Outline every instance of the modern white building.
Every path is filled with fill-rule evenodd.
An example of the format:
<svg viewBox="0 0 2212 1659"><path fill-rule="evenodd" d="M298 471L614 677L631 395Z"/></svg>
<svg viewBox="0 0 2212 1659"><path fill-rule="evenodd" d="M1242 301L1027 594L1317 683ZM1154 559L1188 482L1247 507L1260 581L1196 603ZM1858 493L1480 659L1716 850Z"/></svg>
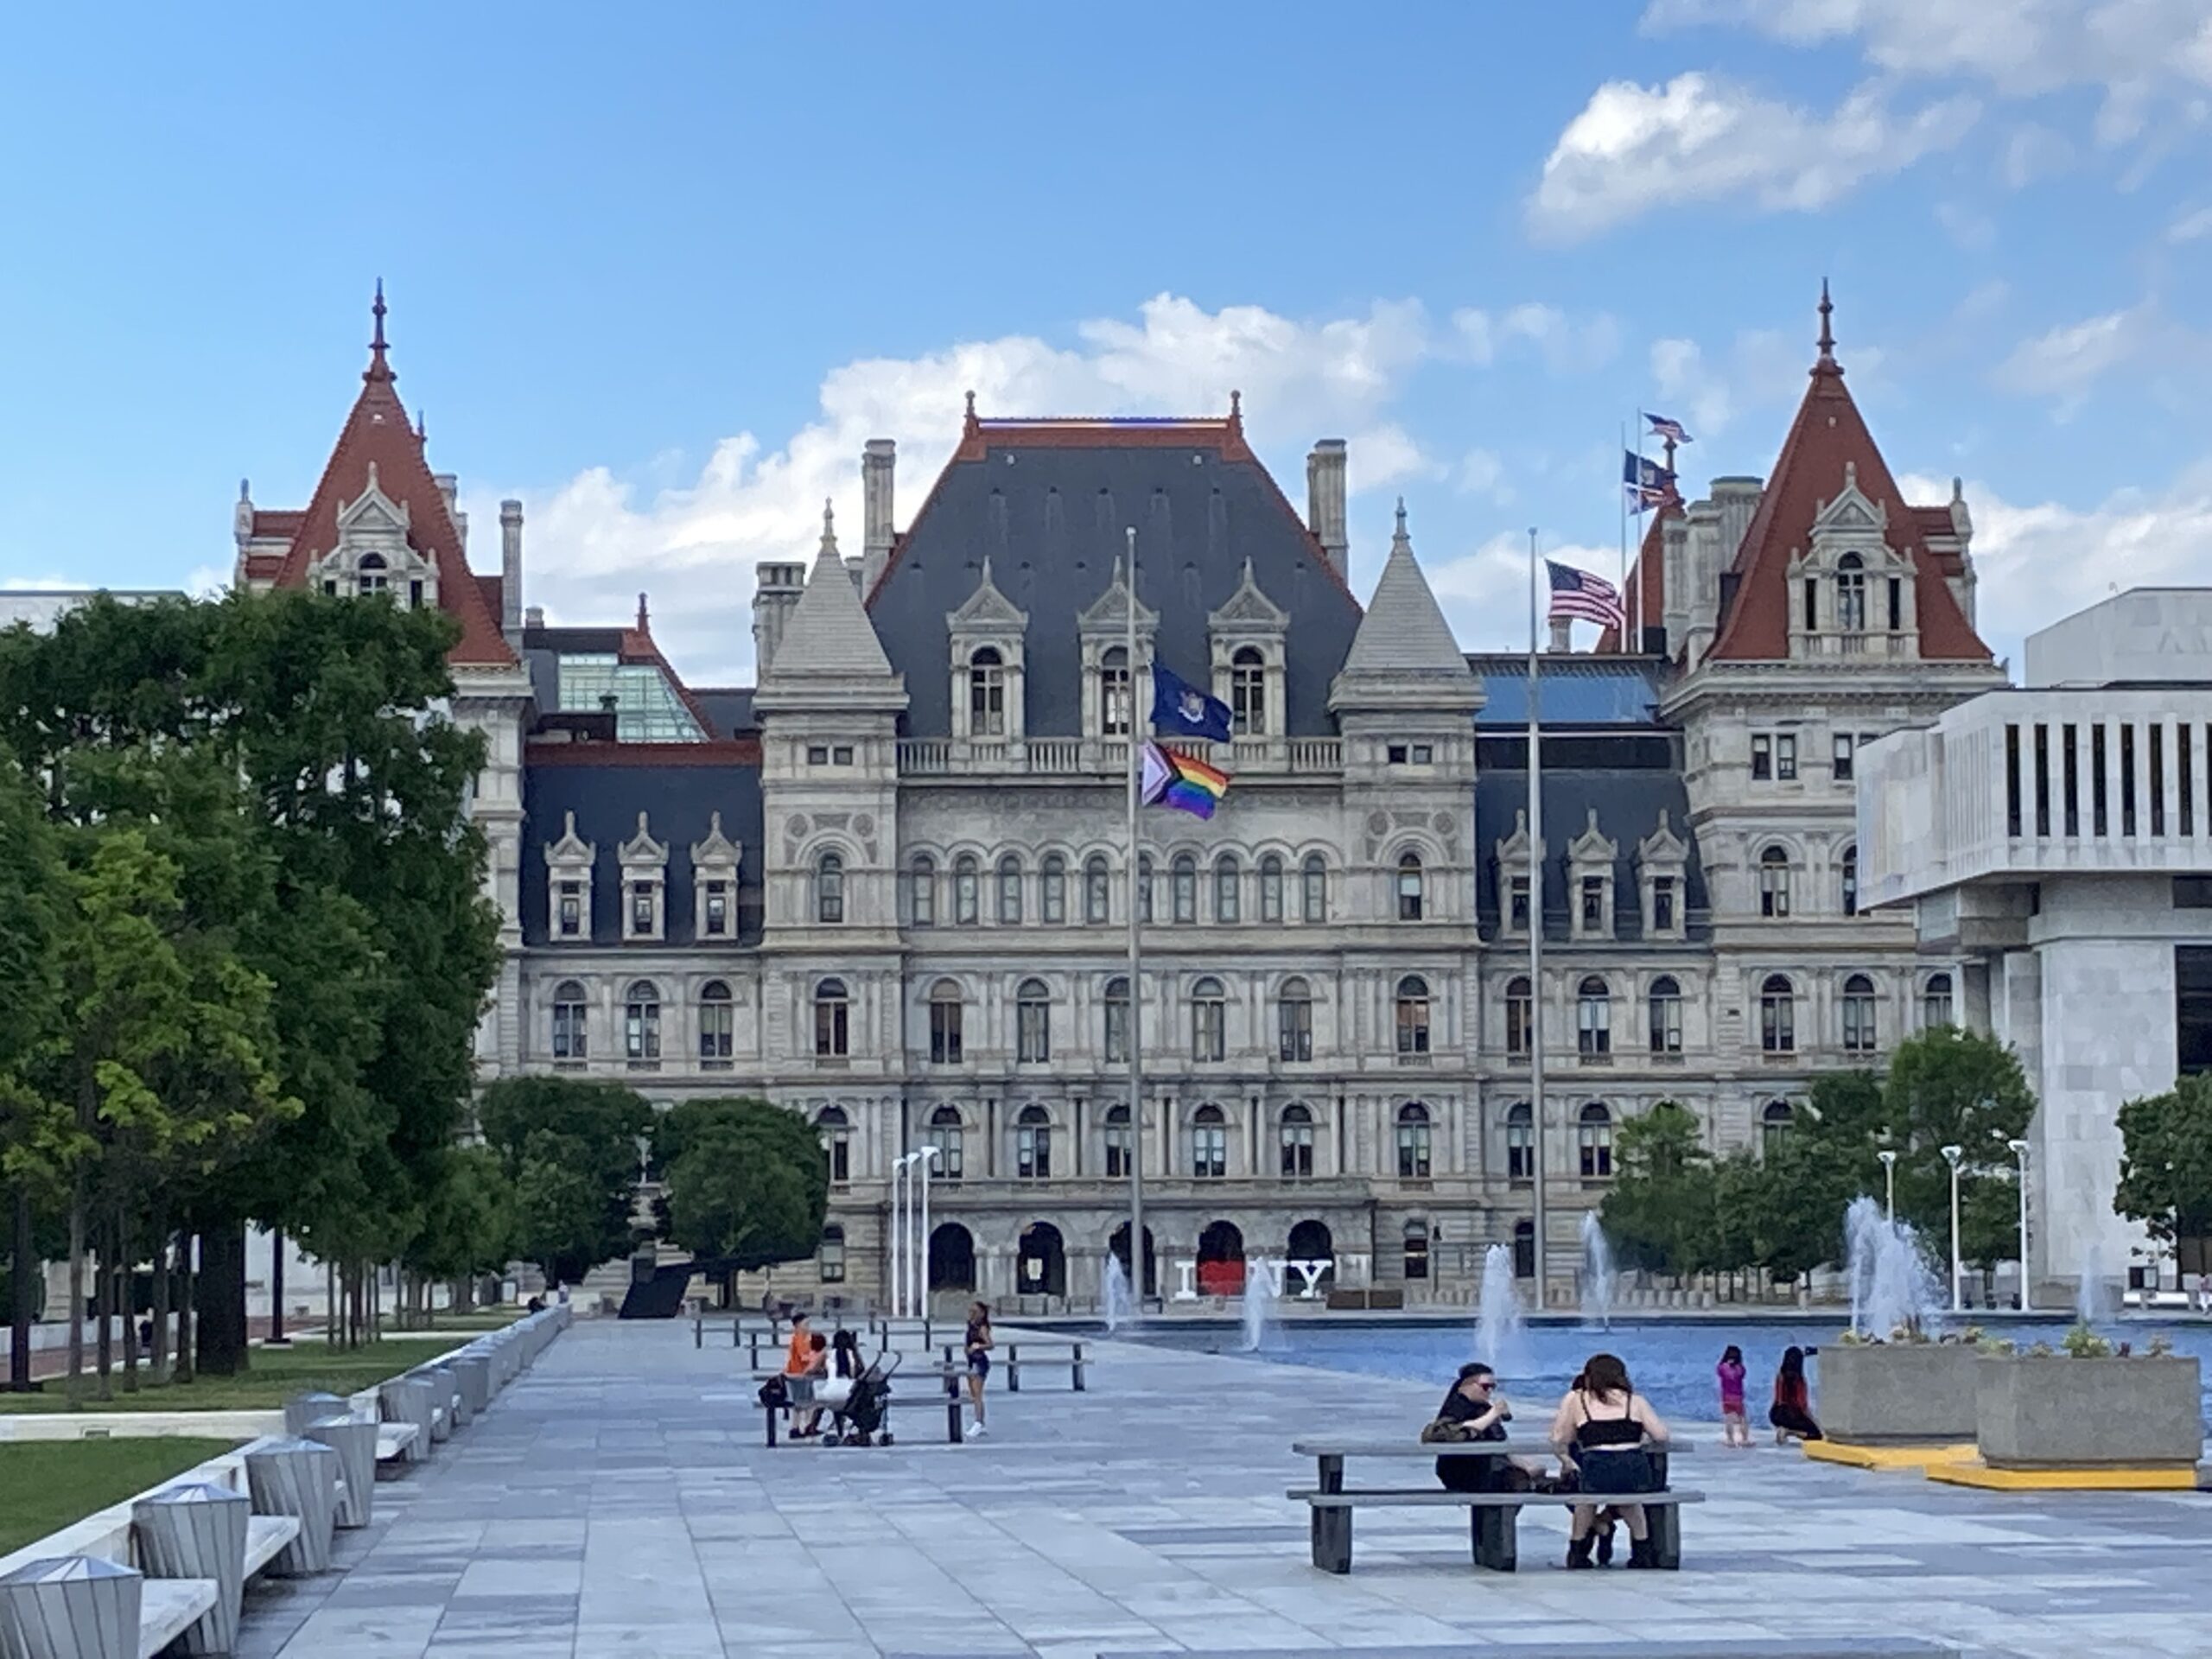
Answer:
<svg viewBox="0 0 2212 1659"><path fill-rule="evenodd" d="M2115 1116L2125 1101L2171 1088L2177 1075L2212 1067L2212 589L2132 589L2058 623L2028 639L2024 686L1993 691L1871 745L1860 757L1859 806L1862 884L1870 906L1913 913L1923 953L1959 964L1961 1021L1996 1034L2018 1052L2041 1107L2029 1134L2031 1276L2037 1286L2073 1286L2085 1271L2111 1280L2150 1263L2145 1233L2112 1209L2120 1147Z"/></svg>

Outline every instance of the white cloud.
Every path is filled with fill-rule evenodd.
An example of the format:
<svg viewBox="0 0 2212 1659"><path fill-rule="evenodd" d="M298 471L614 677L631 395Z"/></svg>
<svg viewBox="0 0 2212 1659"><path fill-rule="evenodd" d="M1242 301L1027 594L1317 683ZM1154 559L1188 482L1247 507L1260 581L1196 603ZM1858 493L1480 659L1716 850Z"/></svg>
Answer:
<svg viewBox="0 0 2212 1659"><path fill-rule="evenodd" d="M1870 178L1901 170L1927 154L1956 144L1979 113L1971 99L1951 98L1904 113L1891 108L1879 87L1864 85L1827 115L1777 102L1718 76L1688 72L1656 88L1622 80L1602 85L1556 141L1527 210L1533 231L1554 241L1574 241L1672 205L1706 200L1741 197L1766 211L1813 211L1829 206Z"/></svg>
<svg viewBox="0 0 2212 1659"><path fill-rule="evenodd" d="M1953 243L1961 250L1972 251L1985 249L1994 241L1998 231L1995 223L1988 215L1955 201L1946 201L1936 204L1934 213L1939 226Z"/></svg>
<svg viewBox="0 0 2212 1659"><path fill-rule="evenodd" d="M2147 302L2061 326L2020 343L1997 369L1994 377L2000 388L2057 398L2070 410L2101 377L2147 353L2162 329L2155 308Z"/></svg>
<svg viewBox="0 0 2212 1659"><path fill-rule="evenodd" d="M1655 340L1649 350L1649 372L1663 412L1682 420L1694 435L1719 435L1745 410L1777 404L1802 391L1803 372L1813 355L1808 342L1792 342L1774 329L1740 332L1719 361L1710 360L1697 340L1680 336ZM1855 361L1871 362L1873 353L1861 352Z"/></svg>
<svg viewBox="0 0 2212 1659"><path fill-rule="evenodd" d="M1579 320L1554 305L1524 302L1497 314L1478 308L1461 308L1451 315L1459 354L1479 366L1488 366L1516 345L1527 345L1538 351L1553 373L1589 373L1609 364L1619 352L1621 325L1610 313L1599 312Z"/></svg>
<svg viewBox="0 0 2212 1659"><path fill-rule="evenodd" d="M2008 188L2018 190L2037 180L2059 172L2070 164L2074 156L2072 143L2051 129L2031 123L2018 126L2005 138L1999 155L1999 175Z"/></svg>
<svg viewBox="0 0 2212 1659"><path fill-rule="evenodd" d="M2212 237L2212 207L2204 207L2182 213L2169 225L2164 234L2168 244L2180 245Z"/></svg>
<svg viewBox="0 0 2212 1659"><path fill-rule="evenodd" d="M1485 448L1475 448L1464 455L1458 469L1456 482L1459 489L1469 493L1490 496L1502 504L1510 504L1514 493L1505 481L1503 462L1498 455Z"/></svg>
<svg viewBox="0 0 2212 1659"><path fill-rule="evenodd" d="M1432 589L1462 646L1469 650L1525 650L1529 645L1529 551L1526 531L1502 531L1459 558L1440 558L1434 550L1423 550L1417 525L1414 539ZM1618 548L1559 543L1539 533L1538 556L1587 569L1613 581L1618 577L1620 557ZM1586 623L1578 632L1586 647L1595 634Z"/></svg>
<svg viewBox="0 0 2212 1659"><path fill-rule="evenodd" d="M2163 493L2126 489L2086 510L2052 501L2030 505L2012 503L1971 480L1965 490L1973 523L1980 632L2001 655L2017 656L2020 639L2115 591L2147 584L2201 585L2205 548L2212 545L2212 461L2186 471ZM1937 502L1950 498L1950 480L1909 474L1897 481L1908 499Z"/></svg>
<svg viewBox="0 0 2212 1659"><path fill-rule="evenodd" d="M631 615L640 588L655 594L655 635L687 677L708 684L750 677L753 566L760 560L811 557L825 497L836 501L841 540L849 553L861 547L858 454L868 437L898 440L900 522L909 518L957 441L963 391L973 390L982 414L1200 414L1226 411L1230 390L1242 390L1247 430L1256 445L1294 456L1326 431L1351 432L1351 476L1360 489L1449 473L1384 415L1413 367L1434 348L1427 318L1417 302L1377 302L1358 315L1306 322L1246 305L1207 311L1188 299L1164 294L1144 303L1135 319L1097 319L1079 326L1074 349L1023 335L969 342L919 358L855 360L824 376L817 415L776 448L750 430L722 440L689 483L649 492L604 466L587 468L549 493L484 488L464 503L478 524L495 523L499 495L521 493L527 500L524 598L555 622L603 623Z"/></svg>

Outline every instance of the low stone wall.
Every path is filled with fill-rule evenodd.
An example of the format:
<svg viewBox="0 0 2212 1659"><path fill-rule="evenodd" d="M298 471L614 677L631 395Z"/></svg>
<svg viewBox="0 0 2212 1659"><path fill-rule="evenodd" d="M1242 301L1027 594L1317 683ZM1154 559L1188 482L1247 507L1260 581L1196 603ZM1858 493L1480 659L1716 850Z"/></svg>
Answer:
<svg viewBox="0 0 2212 1659"><path fill-rule="evenodd" d="M2203 1446L2200 1364L2196 1357L2172 1357L2088 1359L1986 1356L1976 1362L1975 1389L1978 1447L1984 1462L1992 1468L2066 1468L2195 1466Z"/></svg>
<svg viewBox="0 0 2212 1659"><path fill-rule="evenodd" d="M1978 1417L1976 1384L1979 1351L1969 1343L1848 1344L1821 1347L1815 1361L1819 1392L1816 1417L1831 1439L1851 1444L1874 1445L1930 1441L1962 1442L1975 1439Z"/></svg>

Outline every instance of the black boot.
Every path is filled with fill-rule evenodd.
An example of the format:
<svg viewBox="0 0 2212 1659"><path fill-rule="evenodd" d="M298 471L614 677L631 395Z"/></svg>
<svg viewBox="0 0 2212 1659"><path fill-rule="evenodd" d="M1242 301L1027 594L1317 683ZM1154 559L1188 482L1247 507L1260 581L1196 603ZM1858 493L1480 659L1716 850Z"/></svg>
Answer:
<svg viewBox="0 0 2212 1659"><path fill-rule="evenodd" d="M1570 1540L1566 1565L1568 1569L1587 1569L1592 1567L1592 1554L1594 1541L1592 1537L1586 1535L1581 1538Z"/></svg>
<svg viewBox="0 0 2212 1659"><path fill-rule="evenodd" d="M1595 1558L1599 1567L1611 1567L1613 1559L1615 1527L1609 1520L1603 1523L1595 1535Z"/></svg>
<svg viewBox="0 0 2212 1659"><path fill-rule="evenodd" d="M1630 1568L1657 1569L1661 1565L1657 1555L1655 1541L1648 1535L1643 1538L1632 1538L1629 1564Z"/></svg>

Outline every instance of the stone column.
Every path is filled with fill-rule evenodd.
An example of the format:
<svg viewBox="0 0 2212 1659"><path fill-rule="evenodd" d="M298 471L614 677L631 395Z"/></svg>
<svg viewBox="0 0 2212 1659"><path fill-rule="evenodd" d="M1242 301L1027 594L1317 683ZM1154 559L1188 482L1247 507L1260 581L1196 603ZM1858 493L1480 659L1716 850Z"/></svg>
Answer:
<svg viewBox="0 0 2212 1659"><path fill-rule="evenodd" d="M209 1580L216 1586L215 1605L182 1633L177 1645L188 1654L231 1654L236 1648L240 1618L247 1535L251 1507L245 1494L211 1483L188 1483L169 1488L132 1506L132 1531L138 1558L149 1577ZM137 1651L135 1640L130 1647L111 1650L119 1654Z"/></svg>

